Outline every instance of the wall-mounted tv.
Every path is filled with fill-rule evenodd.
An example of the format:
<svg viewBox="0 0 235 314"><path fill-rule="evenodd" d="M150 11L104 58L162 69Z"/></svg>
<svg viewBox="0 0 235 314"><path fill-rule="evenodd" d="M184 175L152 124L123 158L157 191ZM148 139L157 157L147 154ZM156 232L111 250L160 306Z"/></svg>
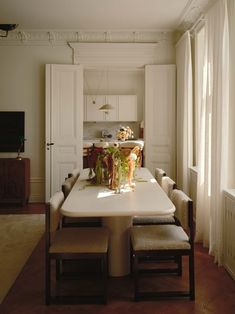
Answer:
<svg viewBox="0 0 235 314"><path fill-rule="evenodd" d="M19 111L0 111L0 152L18 152L19 149L21 145L21 150L19 151L24 152L25 124L25 112Z"/></svg>

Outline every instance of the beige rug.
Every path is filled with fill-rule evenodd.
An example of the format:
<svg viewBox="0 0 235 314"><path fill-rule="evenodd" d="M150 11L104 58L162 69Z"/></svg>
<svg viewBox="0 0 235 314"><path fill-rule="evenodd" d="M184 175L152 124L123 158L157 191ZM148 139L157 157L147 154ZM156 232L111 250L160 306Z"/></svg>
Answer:
<svg viewBox="0 0 235 314"><path fill-rule="evenodd" d="M45 230L45 216L42 214L30 214L25 215L24 214L20 215L0 215L0 303L1 303L21 271L24 265L42 236Z"/></svg>

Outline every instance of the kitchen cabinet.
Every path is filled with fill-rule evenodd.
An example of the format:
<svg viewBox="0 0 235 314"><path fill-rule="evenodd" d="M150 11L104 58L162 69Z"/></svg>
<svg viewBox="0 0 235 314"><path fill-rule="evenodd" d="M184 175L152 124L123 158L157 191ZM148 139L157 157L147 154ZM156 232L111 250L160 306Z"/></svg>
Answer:
<svg viewBox="0 0 235 314"><path fill-rule="evenodd" d="M84 121L94 121L98 122L100 121L104 122L111 121L115 122L116 121L137 121L137 95L97 95L99 96L91 95L84 95ZM104 112L99 110L100 107L105 104L109 104L114 108L108 112Z"/></svg>
<svg viewBox="0 0 235 314"><path fill-rule="evenodd" d="M114 108L108 112L103 112L104 116L104 120L102 121L119 121L118 116L118 100L117 96L113 95L107 95L109 96L105 96L105 103L108 104L109 104Z"/></svg>
<svg viewBox="0 0 235 314"><path fill-rule="evenodd" d="M30 175L30 161L27 157L20 160L14 158L1 158L0 161L0 203L20 203L24 205L28 202L30 189L29 185Z"/></svg>
<svg viewBox="0 0 235 314"><path fill-rule="evenodd" d="M119 121L137 121L137 96L135 95L119 95L118 98L118 115Z"/></svg>

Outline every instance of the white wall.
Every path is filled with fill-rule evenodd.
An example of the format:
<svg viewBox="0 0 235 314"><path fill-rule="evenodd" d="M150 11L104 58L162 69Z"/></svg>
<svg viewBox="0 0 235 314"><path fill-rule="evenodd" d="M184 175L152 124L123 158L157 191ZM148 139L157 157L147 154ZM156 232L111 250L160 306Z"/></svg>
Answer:
<svg viewBox="0 0 235 314"><path fill-rule="evenodd" d="M68 47L67 42L57 44L35 41L30 44L30 42L20 42L20 40L13 42L7 41L0 41L0 110L5 111L25 111L25 136L27 140L25 144L25 151L22 155L31 159L31 164L31 191L30 202L37 202L44 201L45 167L45 145L44 141L45 133L45 64L51 63L66 64L72 64L72 50ZM160 64L175 62L175 54L173 41L159 45L159 52L158 59ZM127 87L128 91L133 88L124 81L119 86L123 92ZM17 153L0 153L0 157L16 157ZM143 94L143 86L140 91L133 91ZM115 85L111 88L115 91Z"/></svg>
<svg viewBox="0 0 235 314"><path fill-rule="evenodd" d="M44 201L44 183L45 177L44 173L45 163L45 146L44 142L45 132L45 63L71 63L71 50L69 47L37 46L23 46L0 46L0 67L1 71L0 78L0 110L5 111L25 111L25 138L27 139L25 143L25 151L22 156L30 158L31 164L31 172L30 177L31 193L30 202ZM0 153L0 157L16 157L17 153Z"/></svg>

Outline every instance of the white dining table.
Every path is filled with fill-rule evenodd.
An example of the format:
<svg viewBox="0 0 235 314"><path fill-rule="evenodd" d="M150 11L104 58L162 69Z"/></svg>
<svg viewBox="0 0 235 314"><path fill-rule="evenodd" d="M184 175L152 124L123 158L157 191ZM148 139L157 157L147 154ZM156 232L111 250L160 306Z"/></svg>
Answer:
<svg viewBox="0 0 235 314"><path fill-rule="evenodd" d="M110 232L109 253L109 272L110 276L123 276L128 274L130 270L130 249L129 230L132 224L132 216L150 216L154 215L165 216L174 215L175 207L174 205L160 186L147 168L137 168L135 171L134 181L135 185L134 188L124 187L119 194L105 186L99 185L91 185L88 180L88 173L89 169L83 169L79 177L61 208L62 215L70 217L102 217L102 224L108 228Z"/></svg>

